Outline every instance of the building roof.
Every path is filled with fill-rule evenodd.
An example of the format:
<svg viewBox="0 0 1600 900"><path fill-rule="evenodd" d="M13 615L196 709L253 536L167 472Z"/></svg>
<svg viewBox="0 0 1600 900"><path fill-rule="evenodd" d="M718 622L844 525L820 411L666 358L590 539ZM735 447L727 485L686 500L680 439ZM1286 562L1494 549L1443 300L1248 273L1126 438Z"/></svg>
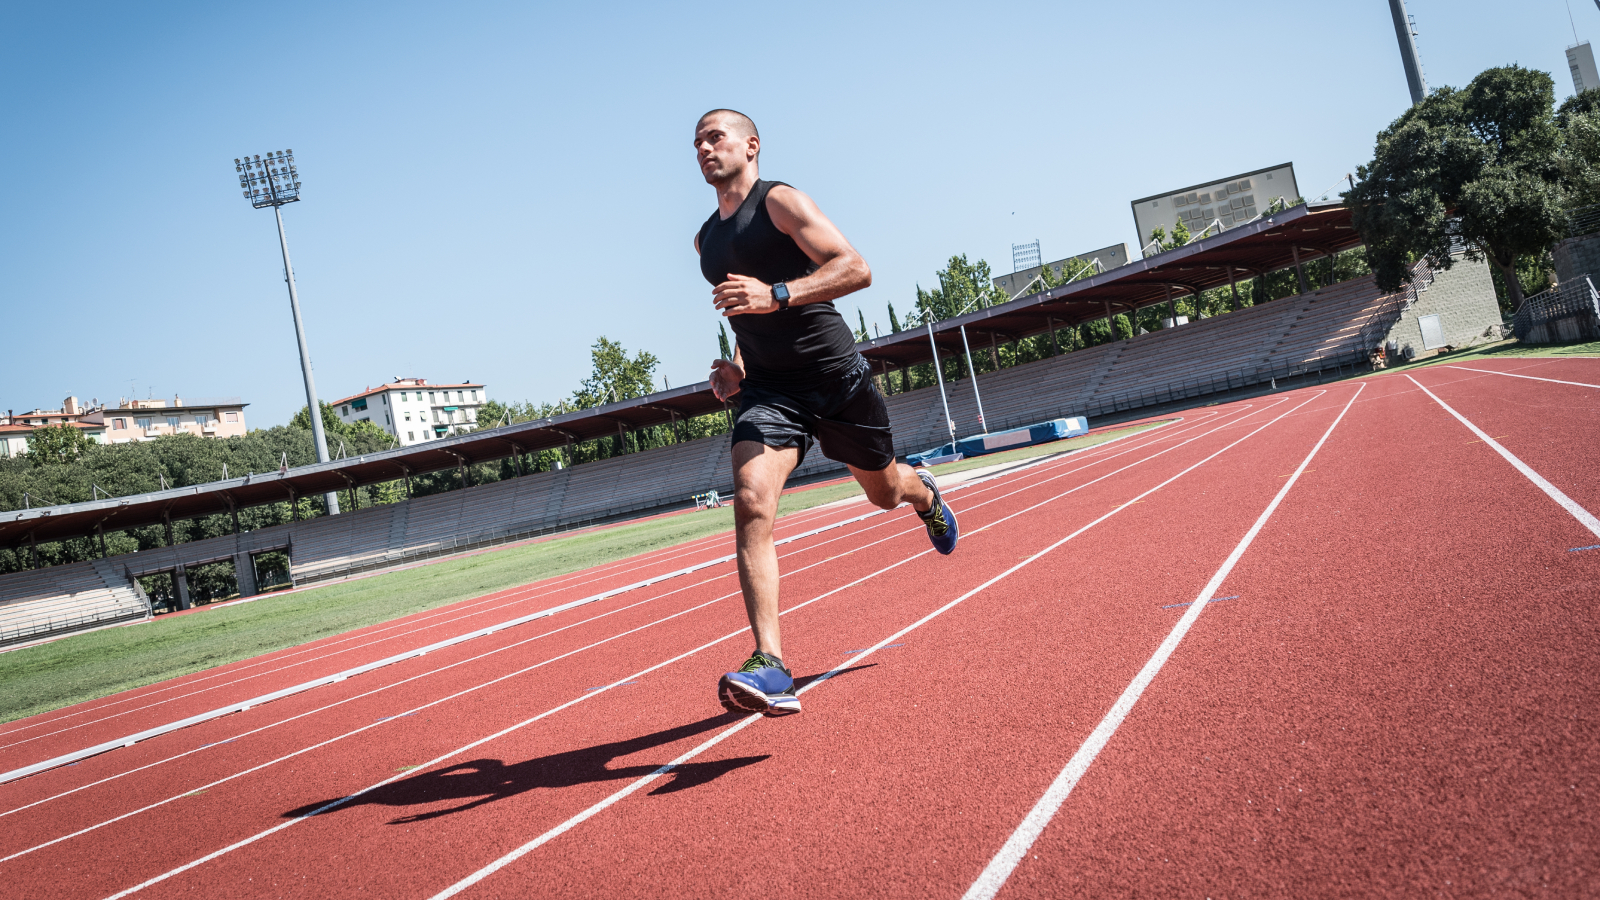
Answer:
<svg viewBox="0 0 1600 900"><path fill-rule="evenodd" d="M105 430L105 426L101 424L78 422L58 423L38 426L24 423L10 424L0 424L0 432L31 432L46 427L60 427L66 425L84 430Z"/></svg>
<svg viewBox="0 0 1600 900"><path fill-rule="evenodd" d="M198 409L208 409L226 407L237 407L242 408L249 405L240 398L177 398L177 400L165 400L166 406L114 406L108 405L102 409L107 414L120 414L157 413Z"/></svg>
<svg viewBox="0 0 1600 900"><path fill-rule="evenodd" d="M476 389L485 387L483 383L434 384L424 381L409 379L402 379L401 381L387 383L376 388L368 387L362 392L331 402L329 406L338 406L360 398L374 395L392 390L406 390Z"/></svg>

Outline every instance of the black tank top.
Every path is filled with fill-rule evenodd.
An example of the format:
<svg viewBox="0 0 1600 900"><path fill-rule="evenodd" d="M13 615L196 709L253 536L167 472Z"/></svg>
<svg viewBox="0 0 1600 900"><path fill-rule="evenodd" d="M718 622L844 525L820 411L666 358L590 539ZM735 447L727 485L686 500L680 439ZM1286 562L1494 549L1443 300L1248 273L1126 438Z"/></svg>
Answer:
<svg viewBox="0 0 1600 900"><path fill-rule="evenodd" d="M856 358L853 333L831 301L789 307L770 313L731 316L727 320L740 346L747 378L756 384L778 387L812 385L847 369ZM772 221L765 201L770 188L781 183L758 180L735 214L724 221L715 210L698 233L701 273L714 286L725 282L730 274L750 276L768 284L799 279L818 268L790 237L779 230Z"/></svg>

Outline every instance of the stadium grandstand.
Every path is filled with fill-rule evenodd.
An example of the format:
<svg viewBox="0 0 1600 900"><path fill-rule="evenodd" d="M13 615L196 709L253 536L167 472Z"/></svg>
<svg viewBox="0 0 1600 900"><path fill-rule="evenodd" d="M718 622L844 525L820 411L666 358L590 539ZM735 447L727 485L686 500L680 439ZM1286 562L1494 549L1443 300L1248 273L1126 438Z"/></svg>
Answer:
<svg viewBox="0 0 1600 900"><path fill-rule="evenodd" d="M469 549L667 509L691 507L696 493L732 490L728 436L718 435L552 471L528 472L526 455L726 410L704 382L549 418L471 432L368 455L140 495L0 514L0 544L25 552L36 544L203 516L233 514L236 533L128 554L0 576L0 646L149 616L152 607L136 579L159 573L172 573L182 607L189 606L183 573L199 565L232 560L242 596L255 595L253 556L286 551L296 585L340 578ZM1426 291L1449 298L1452 334L1476 334L1501 321L1487 269L1470 262L1437 274L1419 264L1407 289L1385 296L1369 275L1310 291L1303 266L1361 245L1346 208L1301 205L1114 269L932 325L861 342L857 349L885 376L963 351L962 327L980 343L1009 342L1156 306L1175 311L1174 300L1291 268L1299 271L1300 292L1233 312L1000 370L979 378L987 429L998 430L1062 416L1113 417L1197 397L1272 389L1290 379L1337 377L1367 368L1377 348L1417 344L1402 332L1430 313ZM236 527L238 509L382 483L455 468L463 489L245 532ZM968 434L980 431L973 391L962 381L887 396L900 455L942 444L953 426ZM467 466L509 458L518 477L479 486L468 486ZM805 479L843 468L816 453L795 474Z"/></svg>

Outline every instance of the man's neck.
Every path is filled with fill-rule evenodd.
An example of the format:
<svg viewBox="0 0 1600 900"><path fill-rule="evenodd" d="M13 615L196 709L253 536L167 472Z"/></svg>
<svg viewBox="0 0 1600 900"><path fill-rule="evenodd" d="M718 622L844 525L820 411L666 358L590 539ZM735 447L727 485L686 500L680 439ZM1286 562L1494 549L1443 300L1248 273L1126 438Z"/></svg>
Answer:
<svg viewBox="0 0 1600 900"><path fill-rule="evenodd" d="M759 176L756 166L750 166L739 174L722 183L716 185L719 216L724 219L731 217L739 208L752 190Z"/></svg>

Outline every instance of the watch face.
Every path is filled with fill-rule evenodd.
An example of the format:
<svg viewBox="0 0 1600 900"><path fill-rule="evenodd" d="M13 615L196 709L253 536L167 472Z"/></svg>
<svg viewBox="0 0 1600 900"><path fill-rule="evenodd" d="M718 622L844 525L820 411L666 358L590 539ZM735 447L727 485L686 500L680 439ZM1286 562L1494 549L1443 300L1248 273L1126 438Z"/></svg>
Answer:
<svg viewBox="0 0 1600 900"><path fill-rule="evenodd" d="M785 283L778 283L773 286L773 295L775 300L782 302L790 299L790 295Z"/></svg>

